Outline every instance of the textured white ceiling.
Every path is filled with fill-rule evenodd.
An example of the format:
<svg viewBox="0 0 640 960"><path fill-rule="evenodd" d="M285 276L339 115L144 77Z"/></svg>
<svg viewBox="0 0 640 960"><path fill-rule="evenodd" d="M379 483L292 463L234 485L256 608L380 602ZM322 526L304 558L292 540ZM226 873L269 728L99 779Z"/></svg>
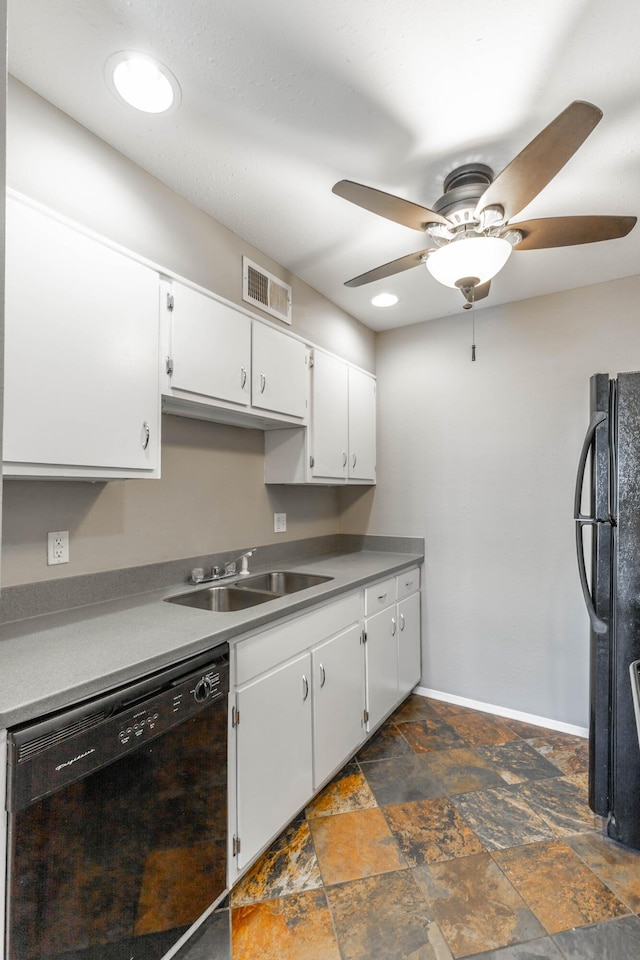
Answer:
<svg viewBox="0 0 640 960"><path fill-rule="evenodd" d="M604 110L604 118L576 155L519 217L589 214L640 215L640 4L635 0L293 0L9 0L9 69L12 74L206 212L262 250L372 328L382 329L460 312L461 294L438 285L423 267L357 289L344 288L344 280L427 245L422 234L372 215L330 193L337 179L353 179L431 207L441 194L443 177L457 165L476 159L498 171L573 99L590 100ZM492 285L488 306L638 273L640 269L640 225L625 239L579 247L515 253ZM118 103L104 83L104 64L112 53L131 48L156 56L174 71L182 87L182 107L165 117L147 117ZM370 297L384 289L402 298L395 308L380 311L370 305Z"/></svg>

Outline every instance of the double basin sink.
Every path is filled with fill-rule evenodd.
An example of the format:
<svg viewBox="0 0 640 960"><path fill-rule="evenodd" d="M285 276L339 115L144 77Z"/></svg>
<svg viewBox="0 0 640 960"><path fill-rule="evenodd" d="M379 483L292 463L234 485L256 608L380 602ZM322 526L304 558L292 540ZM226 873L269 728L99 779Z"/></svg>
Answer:
<svg viewBox="0 0 640 960"><path fill-rule="evenodd" d="M241 610L312 587L333 579L333 577L284 571L277 571L261 574L251 575L232 584L211 586L166 598L168 602L180 604L195 608L218 612L231 612Z"/></svg>

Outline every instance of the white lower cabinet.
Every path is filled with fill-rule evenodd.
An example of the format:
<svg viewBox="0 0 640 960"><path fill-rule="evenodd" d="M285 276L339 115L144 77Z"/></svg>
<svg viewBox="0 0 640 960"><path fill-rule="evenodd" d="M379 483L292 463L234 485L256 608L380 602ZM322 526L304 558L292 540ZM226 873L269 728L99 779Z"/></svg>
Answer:
<svg viewBox="0 0 640 960"><path fill-rule="evenodd" d="M398 618L397 624L398 634L398 696L405 696L417 685L421 677L421 597L421 593L417 592L398 602L397 606Z"/></svg>
<svg viewBox="0 0 640 960"><path fill-rule="evenodd" d="M232 736L229 749L236 751L229 766L237 772L230 794L230 835L234 837L230 878L232 883L359 747L376 725L399 703L420 679L420 617L419 572L416 568L403 577L393 577L320 606L310 612L239 640L233 647Z"/></svg>
<svg viewBox="0 0 640 960"><path fill-rule="evenodd" d="M271 837L275 835L304 804L312 792L312 759L311 748L312 722L310 688L311 654L305 653L237 690L236 713L239 717L237 728L237 835L241 838L238 869L249 863Z"/></svg>
<svg viewBox="0 0 640 960"><path fill-rule="evenodd" d="M374 728L391 709L398 699L397 622L395 616L395 605L366 619L367 706L369 729Z"/></svg>
<svg viewBox="0 0 640 960"><path fill-rule="evenodd" d="M312 649L314 750L313 765L313 788L317 789L355 749L364 738L364 720L365 688L363 662L362 628L359 621L345 631Z"/></svg>
<svg viewBox="0 0 640 960"><path fill-rule="evenodd" d="M237 642L234 651L235 684L236 798L237 822L232 832L237 836L235 870L242 871L308 801L315 791L340 765L364 738L364 648L362 642L362 596L357 592Z"/></svg>
<svg viewBox="0 0 640 960"><path fill-rule="evenodd" d="M365 590L365 617L368 729L372 730L419 682L421 675L420 581L418 567L404 573L372 585Z"/></svg>

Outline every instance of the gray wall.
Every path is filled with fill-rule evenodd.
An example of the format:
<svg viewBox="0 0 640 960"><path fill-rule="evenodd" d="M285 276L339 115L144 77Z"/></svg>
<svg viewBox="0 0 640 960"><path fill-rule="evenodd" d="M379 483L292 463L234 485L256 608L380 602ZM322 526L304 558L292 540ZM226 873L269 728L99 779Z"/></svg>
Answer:
<svg viewBox="0 0 640 960"><path fill-rule="evenodd" d="M5 234L5 192L4 187L5 179L6 133L6 77L7 65L6 61L7 47L7 8L5 0L0 0L0 76L1 80L0 97L0 184L3 188L0 198L0 344L4 343L4 288ZM0 363L0 450L2 449L3 395L4 367ZM0 475L0 506L2 502L2 479Z"/></svg>
<svg viewBox="0 0 640 960"><path fill-rule="evenodd" d="M640 369L639 276L476 312L477 363L470 363L471 321L468 314L387 332L378 337L378 485L374 493L342 492L341 532L425 536L426 546L423 658L425 687L577 725L587 725L588 623L582 605L574 557L573 492L576 464L588 418L588 377L593 373Z"/></svg>
<svg viewBox="0 0 640 960"><path fill-rule="evenodd" d="M10 480L5 483L3 553L3 584L11 585L228 550L243 546L339 532L338 491L330 488L266 488L263 482L263 433L170 417L163 417L162 479L96 484ZM242 254L246 254L293 285L293 331L373 372L375 360L375 334L176 194L17 81L10 80L7 125L7 185L59 211L119 243L237 303L241 303ZM46 566L46 531L70 530L70 564ZM287 512L287 533L274 535L272 512Z"/></svg>

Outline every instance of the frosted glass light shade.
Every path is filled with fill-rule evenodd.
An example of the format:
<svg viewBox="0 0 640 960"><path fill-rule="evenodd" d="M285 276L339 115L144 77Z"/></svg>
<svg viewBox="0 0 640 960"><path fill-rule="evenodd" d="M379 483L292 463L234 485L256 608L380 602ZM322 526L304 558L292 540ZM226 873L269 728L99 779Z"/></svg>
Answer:
<svg viewBox="0 0 640 960"><path fill-rule="evenodd" d="M106 65L105 72L107 83L112 92L131 106L144 112L156 114L164 113L177 106L180 101L180 87L174 75L162 64L147 55L130 52L121 52L110 57Z"/></svg>
<svg viewBox="0 0 640 960"><path fill-rule="evenodd" d="M442 284L454 288L461 279L476 277L481 285L494 277L506 263L511 253L512 247L507 240L496 237L473 237L455 240L431 253L426 260L426 266L433 277Z"/></svg>

